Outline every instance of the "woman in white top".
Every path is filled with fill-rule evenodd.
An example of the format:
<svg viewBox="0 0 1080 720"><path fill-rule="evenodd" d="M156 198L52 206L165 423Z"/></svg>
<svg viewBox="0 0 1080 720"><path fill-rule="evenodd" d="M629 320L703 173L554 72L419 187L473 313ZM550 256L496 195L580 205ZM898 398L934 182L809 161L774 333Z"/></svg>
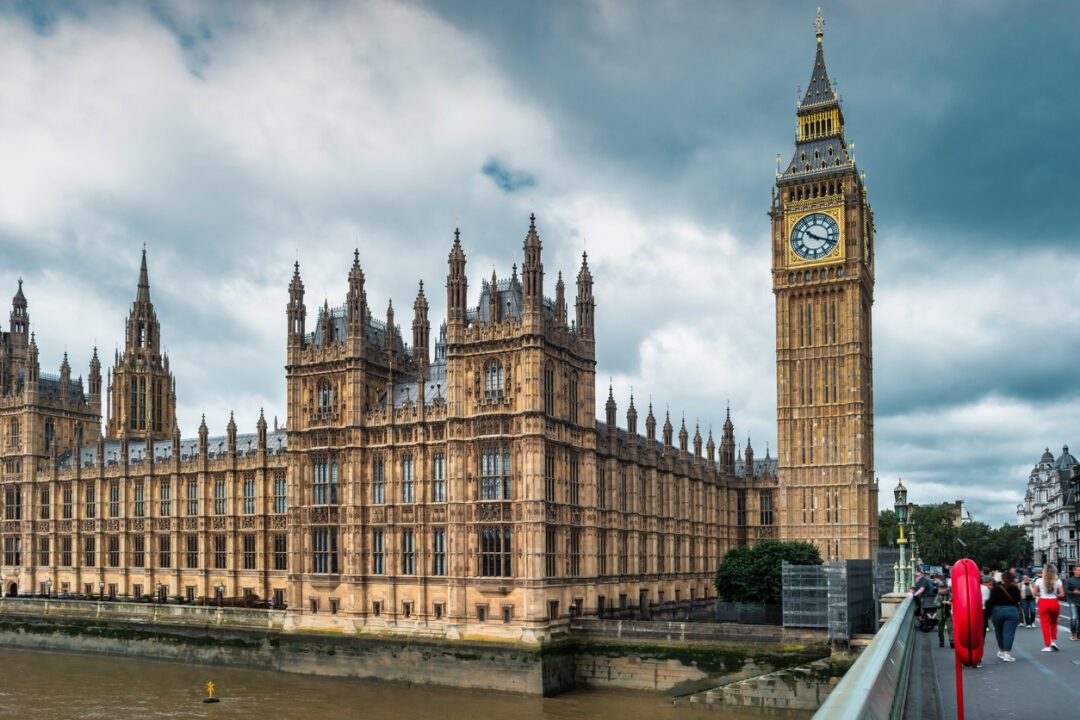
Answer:
<svg viewBox="0 0 1080 720"><path fill-rule="evenodd" d="M1056 642L1058 617L1060 613L1060 598L1064 597L1063 585L1059 578L1056 567L1048 563L1044 568L1042 578L1033 583L1033 588L1038 604L1038 612L1045 645L1042 652L1051 652L1060 650Z"/></svg>

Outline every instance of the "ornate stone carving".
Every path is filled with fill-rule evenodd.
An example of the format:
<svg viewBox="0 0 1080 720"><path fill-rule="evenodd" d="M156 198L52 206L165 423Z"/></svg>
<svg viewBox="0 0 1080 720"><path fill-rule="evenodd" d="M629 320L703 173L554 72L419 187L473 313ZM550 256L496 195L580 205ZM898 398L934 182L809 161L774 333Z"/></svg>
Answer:
<svg viewBox="0 0 1080 720"><path fill-rule="evenodd" d="M198 522L197 518L192 517L184 518L184 529L190 531L194 531L198 529Z"/></svg>
<svg viewBox="0 0 1080 720"><path fill-rule="evenodd" d="M222 530L226 529L226 523L224 517L214 517L212 525L214 530Z"/></svg>
<svg viewBox="0 0 1080 720"><path fill-rule="evenodd" d="M276 515L271 517L271 522L270 524L272 529L284 529L286 526L286 519L284 515Z"/></svg>
<svg viewBox="0 0 1080 720"><path fill-rule="evenodd" d="M256 518L253 516L245 516L242 518L241 527L243 529L254 529L256 526Z"/></svg>
<svg viewBox="0 0 1080 720"><path fill-rule="evenodd" d="M169 530L171 526L170 518L157 518L157 530Z"/></svg>
<svg viewBox="0 0 1080 720"><path fill-rule="evenodd" d="M96 528L96 520L82 520L81 525L81 532L94 532Z"/></svg>

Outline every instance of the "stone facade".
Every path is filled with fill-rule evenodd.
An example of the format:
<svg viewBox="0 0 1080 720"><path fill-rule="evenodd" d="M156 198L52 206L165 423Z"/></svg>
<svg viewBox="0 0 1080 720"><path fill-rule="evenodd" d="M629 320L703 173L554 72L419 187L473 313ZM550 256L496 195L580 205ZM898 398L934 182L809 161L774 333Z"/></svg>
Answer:
<svg viewBox="0 0 1080 720"><path fill-rule="evenodd" d="M728 546L775 536L775 462L754 458L752 446L737 452L730 413L718 444L665 418L659 433L651 406L640 435L636 407L630 398L625 429L617 428L616 402L609 388L605 423L596 420L593 276L583 256L571 321L561 274L553 298L545 297L540 238L533 218L525 239L523 273L481 282L479 305L468 306L464 250L456 233L448 264L448 317L433 345L422 283L413 307L412 344L406 346L389 305L385 321L376 320L369 309L358 252L348 273L349 291L340 308L323 301L310 333L299 265L289 286L287 368L288 425L271 431L261 416L254 434L240 435L231 417L225 437L210 438L204 420L196 438L182 439L175 422L175 384L159 348L160 330L151 301L145 254L122 353L117 354L105 434L100 431L100 370L93 364L90 400L72 392L84 430L66 428L47 447L42 433L9 446L17 466L4 476L5 520L0 525L5 551L0 571L5 592L199 598L255 596L288 607L286 626L535 640L571 616L642 616L713 596L712 573ZM7 339L14 376L32 377L37 370L32 338L18 346L26 307L21 307ZM43 426L41 406L24 404L11 415L23 429Z"/></svg>
<svg viewBox="0 0 1080 720"><path fill-rule="evenodd" d="M871 558L877 543L877 484L873 469L873 402L871 310L874 280L874 223L865 188L846 140L843 111L826 72L820 30L812 77L797 112L795 152L785 170L778 166L776 189L771 203L773 288L776 300L777 393L780 537L813 542L826 559Z"/></svg>
<svg viewBox="0 0 1080 720"><path fill-rule="evenodd" d="M1060 456L1056 460L1048 448L1029 473L1028 484L1023 503L1017 506L1017 522L1032 539L1033 551L1032 564L1054 563L1064 577L1068 572L1068 568L1077 562L1077 519L1075 494L1080 476L1080 464L1065 445Z"/></svg>

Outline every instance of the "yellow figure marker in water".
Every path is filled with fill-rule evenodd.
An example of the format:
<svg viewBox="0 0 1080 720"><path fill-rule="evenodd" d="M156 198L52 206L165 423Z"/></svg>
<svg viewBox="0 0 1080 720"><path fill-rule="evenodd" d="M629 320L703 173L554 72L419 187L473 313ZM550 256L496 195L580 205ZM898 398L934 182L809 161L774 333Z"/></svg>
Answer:
<svg viewBox="0 0 1080 720"><path fill-rule="evenodd" d="M206 689L208 693L209 697L208 699L213 699L213 694L215 686L213 682L206 682Z"/></svg>

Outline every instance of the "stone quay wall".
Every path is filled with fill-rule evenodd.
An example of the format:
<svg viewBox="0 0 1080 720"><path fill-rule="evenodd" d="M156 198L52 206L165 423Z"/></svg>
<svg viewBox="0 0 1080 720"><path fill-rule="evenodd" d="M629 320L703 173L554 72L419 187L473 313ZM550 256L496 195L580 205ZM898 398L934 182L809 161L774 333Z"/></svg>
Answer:
<svg viewBox="0 0 1080 720"><path fill-rule="evenodd" d="M346 633L339 630L286 630L285 612L180 605L10 598L0 599L0 646L142 658L188 663L238 666L275 671L549 696L580 686L683 694L805 662L828 653L825 643L803 642L788 644L764 637L748 642L748 634L760 628L716 628L713 639L695 624L616 621L586 630L569 628L540 645L464 637L458 640L386 633ZM678 632L667 626L687 626Z"/></svg>

